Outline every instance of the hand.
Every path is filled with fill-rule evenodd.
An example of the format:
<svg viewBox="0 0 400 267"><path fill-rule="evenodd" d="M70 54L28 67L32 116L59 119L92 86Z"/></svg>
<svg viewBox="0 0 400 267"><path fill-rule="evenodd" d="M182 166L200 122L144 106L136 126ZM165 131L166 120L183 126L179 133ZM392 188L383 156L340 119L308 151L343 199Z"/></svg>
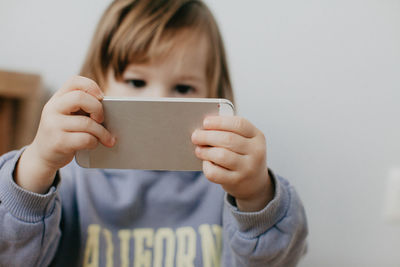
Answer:
<svg viewBox="0 0 400 267"><path fill-rule="evenodd" d="M237 116L212 116L205 118L203 124L203 129L194 131L192 135L192 141L196 146L195 153L197 157L203 160L203 171L208 180L217 184L221 184L226 192L235 197L238 208L242 211L257 211L263 209L273 197L274 193L274 189L270 178L268 172L266 161L266 142L263 133L245 119Z"/></svg>
<svg viewBox="0 0 400 267"><path fill-rule="evenodd" d="M17 166L17 170L14 177L17 184L28 190L39 193L45 193L54 181L56 171L70 162L73 158L76 151L83 149L94 149L100 141L105 146L110 147L114 145L115 140L107 130L100 124L103 120L103 110L101 102L103 95L97 84L92 80L78 76L73 78L60 89L53 96L46 104L43 109L39 127L33 142L26 149L22 155ZM84 113L88 115L79 115Z"/></svg>

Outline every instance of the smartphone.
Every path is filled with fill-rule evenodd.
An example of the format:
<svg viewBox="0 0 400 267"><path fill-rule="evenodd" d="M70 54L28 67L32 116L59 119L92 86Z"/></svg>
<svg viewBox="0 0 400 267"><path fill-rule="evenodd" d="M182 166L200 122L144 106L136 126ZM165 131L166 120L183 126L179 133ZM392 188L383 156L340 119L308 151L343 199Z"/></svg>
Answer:
<svg viewBox="0 0 400 267"><path fill-rule="evenodd" d="M202 170L202 162L195 155L195 146L191 141L191 136L194 130L202 127L204 118L209 115L234 116L234 106L229 100L212 98L116 98L106 97L102 101L105 119L103 125L118 139L114 147L108 148L100 144L94 149L77 151L75 158L79 165L86 168L123 169L168 170L197 171Z"/></svg>

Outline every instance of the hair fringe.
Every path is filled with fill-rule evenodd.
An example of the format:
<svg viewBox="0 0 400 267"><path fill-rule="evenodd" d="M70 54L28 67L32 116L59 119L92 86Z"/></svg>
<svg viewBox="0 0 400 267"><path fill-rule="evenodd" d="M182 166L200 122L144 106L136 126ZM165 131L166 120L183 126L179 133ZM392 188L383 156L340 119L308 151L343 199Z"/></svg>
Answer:
<svg viewBox="0 0 400 267"><path fill-rule="evenodd" d="M101 18L94 35L80 74L96 81L102 87L106 86L108 73L111 68L116 78L120 79L127 66L132 63L141 63L150 61L168 54L176 43L175 39L178 33L186 29L190 29L190 33L196 36L204 34L208 37L209 47L209 57L207 61L207 77L209 81L209 97L215 97L226 98L234 102L233 92L229 75L227 60L222 38L214 17L202 0L115 0L106 10Z"/></svg>

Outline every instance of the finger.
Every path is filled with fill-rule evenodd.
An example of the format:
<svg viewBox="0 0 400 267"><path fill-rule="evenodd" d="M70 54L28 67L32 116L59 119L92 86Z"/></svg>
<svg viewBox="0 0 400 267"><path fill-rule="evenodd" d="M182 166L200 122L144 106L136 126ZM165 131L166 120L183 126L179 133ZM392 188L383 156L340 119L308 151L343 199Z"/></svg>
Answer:
<svg viewBox="0 0 400 267"><path fill-rule="evenodd" d="M235 175L236 177L236 172L230 171L209 161L203 161L203 172L206 178L210 181L214 183L224 185L233 181L234 180L236 180Z"/></svg>
<svg viewBox="0 0 400 267"><path fill-rule="evenodd" d="M217 147L204 147L197 146L195 150L195 153L197 157L204 161L209 161L226 169L231 170L235 170L240 169L240 165L241 159L243 156L226 149Z"/></svg>
<svg viewBox="0 0 400 267"><path fill-rule="evenodd" d="M97 138L91 134L83 132L71 132L64 135L63 140L65 144L68 144L68 146L71 151L68 152L73 153L74 153L79 150L88 149L93 149L97 147L99 142L98 138Z"/></svg>
<svg viewBox="0 0 400 267"><path fill-rule="evenodd" d="M203 124L204 129L209 130L215 130L228 131L236 133L244 137L250 138L254 137L257 133L257 128L247 120L241 117L235 116L209 116L204 119Z"/></svg>
<svg viewBox="0 0 400 267"><path fill-rule="evenodd" d="M75 115L73 116L65 116L63 119L63 126L64 124L63 130L69 132L79 132L88 133L95 137L104 145L108 147L112 147L115 143L115 139L108 130L106 130L103 126L92 119L86 116L79 116Z"/></svg>
<svg viewBox="0 0 400 267"><path fill-rule="evenodd" d="M56 92L55 95L61 95L66 93L70 91L79 90L89 94L93 96L99 100L103 100L104 96L101 90L97 84L97 83L90 79L82 76L74 76L68 81L63 85L63 87Z"/></svg>
<svg viewBox="0 0 400 267"><path fill-rule="evenodd" d="M103 111L103 107L100 101L92 96L82 91L76 90L77 91L72 91L65 94L60 98L56 99L56 110L63 114L68 115L82 110L90 115L90 117L99 123L102 123L104 119Z"/></svg>
<svg viewBox="0 0 400 267"><path fill-rule="evenodd" d="M230 132L225 131L203 130L195 130L192 135L192 140L193 144L203 146L222 147L243 155L247 153L247 148L249 140L237 134Z"/></svg>

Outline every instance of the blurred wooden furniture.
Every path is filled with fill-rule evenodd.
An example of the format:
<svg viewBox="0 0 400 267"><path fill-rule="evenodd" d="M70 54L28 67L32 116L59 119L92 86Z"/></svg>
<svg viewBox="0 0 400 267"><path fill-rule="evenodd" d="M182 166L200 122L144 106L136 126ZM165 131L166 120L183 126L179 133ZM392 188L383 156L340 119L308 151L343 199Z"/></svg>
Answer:
<svg viewBox="0 0 400 267"><path fill-rule="evenodd" d="M30 143L33 139L36 132L45 95L40 76L35 74L19 73L0 70L0 155L8 151L19 148Z"/></svg>

